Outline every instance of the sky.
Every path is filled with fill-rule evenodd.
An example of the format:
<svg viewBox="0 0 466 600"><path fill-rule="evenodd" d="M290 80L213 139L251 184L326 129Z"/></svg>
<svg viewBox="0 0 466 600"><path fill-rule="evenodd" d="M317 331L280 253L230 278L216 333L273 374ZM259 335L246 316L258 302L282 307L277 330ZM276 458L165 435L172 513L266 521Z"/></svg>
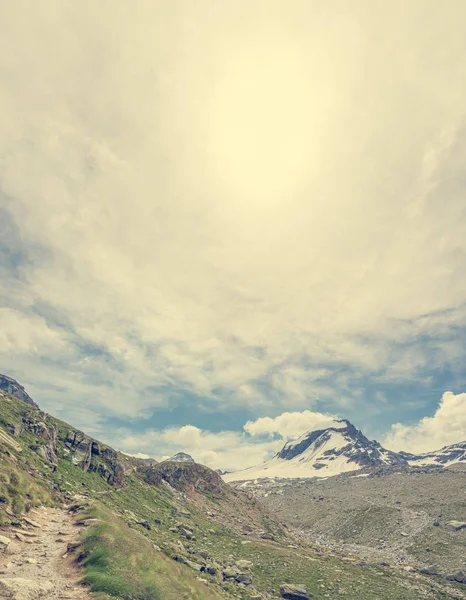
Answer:
<svg viewBox="0 0 466 600"><path fill-rule="evenodd" d="M70 1L0 0L0 283L0 371L19 380L43 409L125 452L162 458L183 450L213 468L238 469L266 460L287 441L335 416L344 417L391 449L422 452L466 439L466 5L465 0L383 0L321 1L313 0L204 0Z"/></svg>

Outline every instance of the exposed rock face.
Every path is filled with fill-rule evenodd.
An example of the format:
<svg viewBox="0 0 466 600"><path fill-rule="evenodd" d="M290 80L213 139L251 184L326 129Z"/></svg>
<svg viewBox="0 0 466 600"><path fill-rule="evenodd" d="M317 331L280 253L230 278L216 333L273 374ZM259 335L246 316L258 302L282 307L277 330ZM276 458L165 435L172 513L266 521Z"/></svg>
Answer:
<svg viewBox="0 0 466 600"><path fill-rule="evenodd" d="M39 408L38 406L27 393L22 385L15 380L5 375L0 374L0 389L34 407L35 408Z"/></svg>
<svg viewBox="0 0 466 600"><path fill-rule="evenodd" d="M183 452L179 452L167 460L170 462L178 462L195 463L194 459L188 454Z"/></svg>
<svg viewBox="0 0 466 600"><path fill-rule="evenodd" d="M184 462L180 463L170 462L166 461L146 469L145 474L146 481L151 484L158 485L164 480L177 490L182 491L194 490L200 493L204 493L209 492L216 495L221 495L223 491L227 486L218 474L206 466L195 463L190 463Z"/></svg>
<svg viewBox="0 0 466 600"><path fill-rule="evenodd" d="M91 471L96 472L100 475L111 485L115 484L120 485L123 481L125 469L118 461L118 455L116 451L107 447L103 447L95 440L85 435L83 432L72 430L67 433L65 444L72 455L73 463L81 468L85 471Z"/></svg>

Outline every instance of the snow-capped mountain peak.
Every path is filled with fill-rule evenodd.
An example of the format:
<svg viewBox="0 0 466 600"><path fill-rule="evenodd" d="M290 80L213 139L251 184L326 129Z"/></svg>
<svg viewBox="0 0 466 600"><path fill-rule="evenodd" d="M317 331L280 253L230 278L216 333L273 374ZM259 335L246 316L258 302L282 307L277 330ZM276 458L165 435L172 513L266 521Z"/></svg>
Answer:
<svg viewBox="0 0 466 600"><path fill-rule="evenodd" d="M398 464L406 464L406 460L395 453L385 449L377 442L368 439L347 420L333 420L327 428L307 432L295 440L287 443L272 459L261 465L225 475L225 481L233 481L268 478L327 477L350 471L358 470L365 467Z"/></svg>
<svg viewBox="0 0 466 600"><path fill-rule="evenodd" d="M466 441L446 446L436 451L426 453L417 455L405 452L398 452L409 464L414 466L419 465L419 466L434 465L446 467L456 463L463 463L466 467Z"/></svg>

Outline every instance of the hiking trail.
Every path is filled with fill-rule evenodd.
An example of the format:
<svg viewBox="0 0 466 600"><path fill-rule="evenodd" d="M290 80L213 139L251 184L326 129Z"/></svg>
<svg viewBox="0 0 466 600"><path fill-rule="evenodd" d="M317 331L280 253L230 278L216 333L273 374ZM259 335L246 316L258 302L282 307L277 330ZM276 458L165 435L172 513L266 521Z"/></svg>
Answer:
<svg viewBox="0 0 466 600"><path fill-rule="evenodd" d="M29 511L22 528L8 528L0 529L0 535L12 541L0 553L0 599L19 600L57 599L66 600L90 600L94 597L79 582L79 572L67 550L69 544L78 541L80 529L74 525L71 516L66 510L55 508L43 507Z"/></svg>

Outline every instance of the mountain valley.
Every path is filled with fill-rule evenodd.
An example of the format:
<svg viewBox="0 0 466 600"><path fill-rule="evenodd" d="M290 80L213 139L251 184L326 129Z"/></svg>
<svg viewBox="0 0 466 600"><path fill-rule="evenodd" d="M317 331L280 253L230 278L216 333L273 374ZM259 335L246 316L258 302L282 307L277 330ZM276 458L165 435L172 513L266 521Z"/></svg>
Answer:
<svg viewBox="0 0 466 600"><path fill-rule="evenodd" d="M313 472L331 471L329 464L342 464L347 472L330 477L248 479L227 484L217 472L197 463L183 451L165 462L127 456L5 391L0 391L0 591L0 597L33 600L42 593L32 580L20 583L14 567L27 560L29 543L44 544L41 532L33 528L31 516L42 506L59 511L56 518L67 531L76 531L77 542L69 543L64 562L57 558L53 569L76 568L80 585L87 594L98 599L169 600L233 599L256 600L330 598L394 600L466 598L466 588L459 574L465 567L465 516L464 473L448 467L416 467L361 435L348 421L336 422L331 430L312 431L284 447L277 461L299 462L301 452ZM60 573L46 586L48 598L64 598L58 584L62 579Z"/></svg>

